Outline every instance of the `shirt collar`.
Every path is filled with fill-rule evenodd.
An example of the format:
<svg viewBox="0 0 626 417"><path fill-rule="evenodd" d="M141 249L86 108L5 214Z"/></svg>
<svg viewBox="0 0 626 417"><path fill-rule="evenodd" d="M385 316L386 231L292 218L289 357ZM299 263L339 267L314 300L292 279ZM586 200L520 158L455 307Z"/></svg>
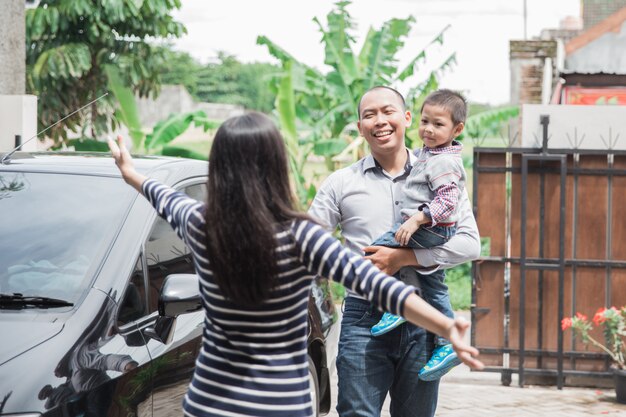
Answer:
<svg viewBox="0 0 626 417"><path fill-rule="evenodd" d="M370 153L364 160L362 167L363 173L371 169L375 169L376 168L381 170L382 173L383 169L380 165ZM406 150L408 157L404 167L404 175L410 172L412 167L418 159L415 154L407 149Z"/></svg>
<svg viewBox="0 0 626 417"><path fill-rule="evenodd" d="M441 154L458 153L462 151L462 145L459 141L453 140L450 146L449 146L442 148L431 148L424 146L424 150L432 154Z"/></svg>

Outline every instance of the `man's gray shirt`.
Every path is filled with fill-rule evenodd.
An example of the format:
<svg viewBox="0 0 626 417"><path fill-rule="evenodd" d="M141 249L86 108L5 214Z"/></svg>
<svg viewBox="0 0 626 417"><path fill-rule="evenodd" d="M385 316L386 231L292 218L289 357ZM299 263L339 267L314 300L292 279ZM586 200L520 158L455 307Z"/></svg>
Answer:
<svg viewBox="0 0 626 417"><path fill-rule="evenodd" d="M404 197L403 186L412 166L417 160L413 152L408 152L409 158L403 172L395 176L391 176L380 167L370 154L351 166L333 172L321 185L309 210L309 214L320 220L325 227L332 231L339 225L347 247L359 254L364 255L362 250L395 224L402 221L400 211ZM460 197L458 211L457 232L446 244L428 249L418 249L414 251L419 265L432 268L420 272L428 273L441 267L446 268L478 258L480 251L480 241L477 227L465 189ZM402 280L415 285L417 272L415 268L405 267L400 271Z"/></svg>

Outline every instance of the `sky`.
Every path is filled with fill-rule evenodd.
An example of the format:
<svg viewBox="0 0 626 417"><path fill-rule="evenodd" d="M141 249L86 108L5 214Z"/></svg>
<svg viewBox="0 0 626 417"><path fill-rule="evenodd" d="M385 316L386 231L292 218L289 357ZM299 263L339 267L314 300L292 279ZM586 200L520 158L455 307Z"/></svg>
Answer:
<svg viewBox="0 0 626 417"><path fill-rule="evenodd" d="M400 66L405 65L425 47L441 30L450 25L444 36L444 44L429 51L426 64L415 80L415 85L428 75L428 70L436 67L455 51L457 63L442 77L441 87L462 91L470 101L495 105L508 103L510 95L509 40L524 40L524 2L527 10L526 31L528 39L538 35L543 28L557 28L561 20L568 16L580 16L580 0L482 0L355 0L346 8L357 26L352 33L356 41L355 50L359 51L369 27L379 29L384 22L392 18L405 18L412 14L416 21L402 51L398 55ZM313 18L317 17L325 27L327 13L333 9L334 0L222 0L210 2L206 0L182 0L182 8L174 13L175 18L187 27L188 34L174 42L175 49L187 52L203 63L214 60L220 50L236 56L242 62L277 62L267 51L267 47L255 44L257 36L264 35L302 62L325 72L329 69L324 63L324 50L319 29ZM409 86L399 84L402 93Z"/></svg>

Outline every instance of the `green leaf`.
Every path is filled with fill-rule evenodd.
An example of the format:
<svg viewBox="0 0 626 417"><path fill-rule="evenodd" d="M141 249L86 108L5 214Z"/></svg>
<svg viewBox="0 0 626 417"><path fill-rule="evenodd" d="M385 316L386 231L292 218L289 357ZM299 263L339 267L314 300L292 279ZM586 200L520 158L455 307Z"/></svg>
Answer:
<svg viewBox="0 0 626 417"><path fill-rule="evenodd" d="M192 123L199 119L198 125L203 126L207 126L208 125L206 113L201 110L192 112L171 115L166 119L157 123L153 129L153 131L147 135L144 146L147 151L154 149L163 147L186 131Z"/></svg>
<svg viewBox="0 0 626 417"><path fill-rule="evenodd" d="M119 105L118 109L122 116L123 122L129 130L135 152L139 153L143 152L145 135L143 134L137 106L135 96L132 90L124 84L117 68L108 64L105 68L105 72L107 76L109 89L114 95L118 101Z"/></svg>
<svg viewBox="0 0 626 417"><path fill-rule="evenodd" d="M331 157L336 155L340 153L347 147L349 143L345 139L341 138L334 139L318 140L313 146L313 150L314 154L321 156L327 156Z"/></svg>
<svg viewBox="0 0 626 417"><path fill-rule="evenodd" d="M415 20L411 15L405 19L392 19L384 23L382 27L379 31L373 31L367 38L363 48L368 51L364 68L367 75L364 89L368 89L376 85L386 84L390 84L393 76L397 70L397 62L396 55L400 49L404 46L404 40L410 31L411 27Z"/></svg>
<svg viewBox="0 0 626 417"><path fill-rule="evenodd" d="M179 157L185 158L194 159L205 161L208 159L208 154L204 154L197 151L180 146L166 146L160 151L159 155Z"/></svg>
<svg viewBox="0 0 626 417"><path fill-rule="evenodd" d="M41 54L38 58L33 68L33 76L38 79L42 79L48 77L55 79L66 79L80 77L88 73L92 69L88 44L75 43L63 45L49 49Z"/></svg>
<svg viewBox="0 0 626 417"><path fill-rule="evenodd" d="M297 145L296 115L295 102L295 97L293 85L293 70L292 72L293 63L289 61L285 63L285 72L280 80L279 87L276 99L276 106L278 111L280 123L284 135L287 142L288 149L295 154Z"/></svg>
<svg viewBox="0 0 626 417"><path fill-rule="evenodd" d="M398 74L398 79L402 81L416 74L416 72L419 68L420 62L425 62L426 58L426 50L430 47L435 44L443 45L443 41L445 32L451 28L451 25L447 25L430 41L426 48L413 58L405 68ZM445 61L449 64L453 63L450 57ZM453 53L452 56L456 56Z"/></svg>
<svg viewBox="0 0 626 417"><path fill-rule="evenodd" d="M483 138L489 135L498 135L501 128L511 119L518 116L520 111L518 106L507 106L485 111L474 115L470 115L466 120L464 133L471 138Z"/></svg>
<svg viewBox="0 0 626 417"><path fill-rule="evenodd" d="M89 152L93 151L100 152L108 152L109 150L108 144L106 142L100 141L93 139L73 139L68 141L68 146L73 146L75 151L82 151Z"/></svg>
<svg viewBox="0 0 626 417"><path fill-rule="evenodd" d="M268 48L268 52L274 57L283 63L290 61L295 62L295 58L290 54L266 37L261 35L257 37L256 43L259 45L264 45Z"/></svg>

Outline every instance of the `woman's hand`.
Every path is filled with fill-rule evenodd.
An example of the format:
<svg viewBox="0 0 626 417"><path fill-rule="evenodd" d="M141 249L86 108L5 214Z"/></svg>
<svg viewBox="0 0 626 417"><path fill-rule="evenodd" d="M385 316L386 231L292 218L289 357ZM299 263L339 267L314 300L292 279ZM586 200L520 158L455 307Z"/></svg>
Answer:
<svg viewBox="0 0 626 417"><path fill-rule="evenodd" d="M471 368L477 370L481 370L484 368L484 364L476 358L479 354L478 350L470 345L466 344L463 340L465 332L468 330L471 324L461 317L454 318L454 324L450 328L447 338L452 344L453 348L457 354L458 358L465 364Z"/></svg>
<svg viewBox="0 0 626 417"><path fill-rule="evenodd" d="M459 359L465 364L473 369L480 370L484 368L484 365L477 357L479 353L477 349L464 342L463 338L470 325L465 319L461 318L452 319L447 317L430 305L416 294L412 293L406 298L404 306L404 317L410 322L418 326L422 327L447 339L450 341Z"/></svg>
<svg viewBox="0 0 626 417"><path fill-rule="evenodd" d="M134 187L137 191L141 192L142 183L148 178L136 172L132 158L124 143L122 136L117 136L117 143L110 139L107 142L117 166L125 181L130 185Z"/></svg>

